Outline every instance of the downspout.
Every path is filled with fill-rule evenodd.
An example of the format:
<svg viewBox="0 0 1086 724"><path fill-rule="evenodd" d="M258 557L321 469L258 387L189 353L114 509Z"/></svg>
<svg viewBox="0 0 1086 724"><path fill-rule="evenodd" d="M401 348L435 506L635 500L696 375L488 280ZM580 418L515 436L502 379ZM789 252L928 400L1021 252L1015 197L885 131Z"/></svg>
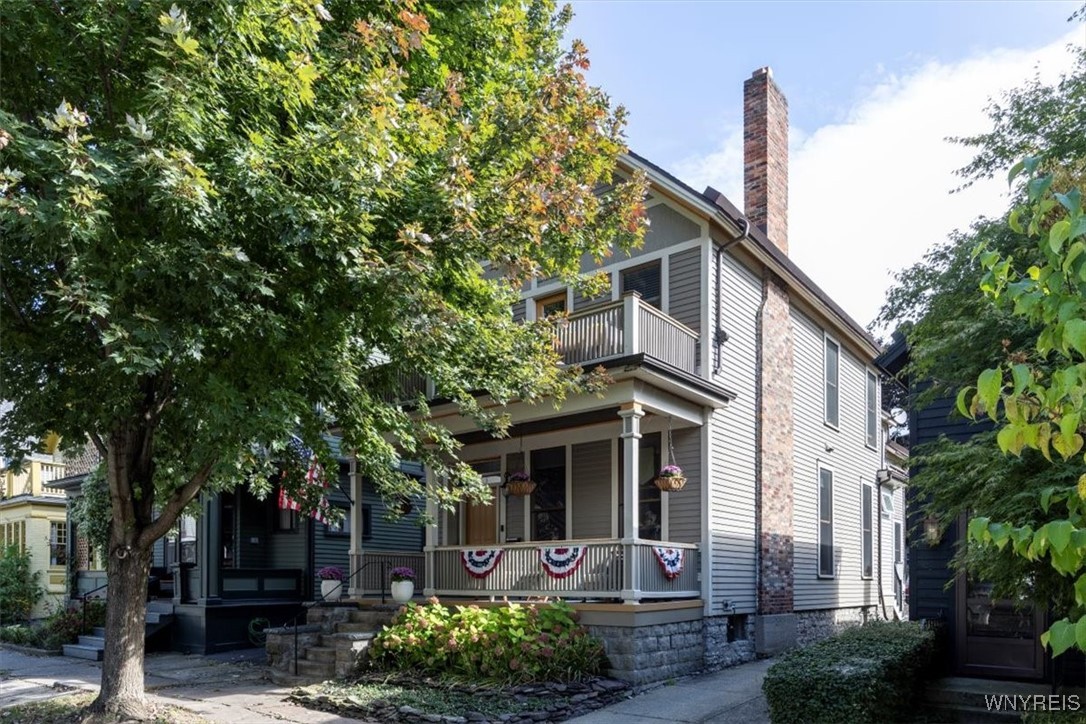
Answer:
<svg viewBox="0 0 1086 724"><path fill-rule="evenodd" d="M878 561L878 573L877 586L878 596L884 618L884 620L889 621L883 589L883 559L882 536L882 509L881 504L882 498L883 484L878 481L877 494L877 509L878 531L877 539Z"/></svg>

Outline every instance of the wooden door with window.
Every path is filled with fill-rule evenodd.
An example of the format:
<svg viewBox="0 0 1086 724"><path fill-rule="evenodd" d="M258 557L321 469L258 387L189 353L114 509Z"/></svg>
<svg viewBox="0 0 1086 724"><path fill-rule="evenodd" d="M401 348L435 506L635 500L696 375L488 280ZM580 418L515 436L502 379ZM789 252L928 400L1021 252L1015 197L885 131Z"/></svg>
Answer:
<svg viewBox="0 0 1086 724"><path fill-rule="evenodd" d="M565 291L547 296L536 300L536 318L541 319L567 311L567 295Z"/></svg>
<svg viewBox="0 0 1086 724"><path fill-rule="evenodd" d="M500 460L489 460L473 463L472 467L482 476L484 482L491 487L491 499L484 503L474 503L468 502L464 504L465 533L464 540L465 545L492 545L498 543L498 503L500 494L498 486L501 482L500 467Z"/></svg>

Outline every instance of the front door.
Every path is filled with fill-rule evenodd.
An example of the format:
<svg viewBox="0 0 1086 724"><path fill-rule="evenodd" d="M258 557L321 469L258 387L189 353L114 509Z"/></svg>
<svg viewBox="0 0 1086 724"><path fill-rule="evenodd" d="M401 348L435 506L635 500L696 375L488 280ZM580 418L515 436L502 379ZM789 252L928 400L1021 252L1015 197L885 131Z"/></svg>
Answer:
<svg viewBox="0 0 1086 724"><path fill-rule="evenodd" d="M502 483L500 459L473 462L472 466L480 475L485 483L491 487L491 497L489 501L481 504L469 503L464 504L465 545L492 545L498 543L498 501L501 495L498 486Z"/></svg>
<svg viewBox="0 0 1086 724"><path fill-rule="evenodd" d="M1045 658L1039 635L1044 631L1044 611L1029 601L1014 601L991 597L991 584L960 573L955 583L957 616L956 637L956 662L959 675L1016 679L1040 679L1044 678ZM960 534L964 540L966 522L964 516L960 522Z"/></svg>
<svg viewBox="0 0 1086 724"><path fill-rule="evenodd" d="M495 495L488 504L467 504L465 520L465 544L470 545L491 545L497 543L497 504Z"/></svg>

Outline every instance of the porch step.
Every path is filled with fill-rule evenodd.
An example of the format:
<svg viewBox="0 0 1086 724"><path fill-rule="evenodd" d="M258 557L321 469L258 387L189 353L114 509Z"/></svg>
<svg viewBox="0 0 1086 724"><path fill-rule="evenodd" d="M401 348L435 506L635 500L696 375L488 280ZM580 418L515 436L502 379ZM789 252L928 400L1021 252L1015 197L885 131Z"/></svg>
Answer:
<svg viewBox="0 0 1086 724"><path fill-rule="evenodd" d="M173 620L174 616L172 612L167 613L152 611L148 611L146 614L146 624L153 625L167 623Z"/></svg>
<svg viewBox="0 0 1086 724"><path fill-rule="evenodd" d="M367 623L345 622L342 622L335 624L336 633L374 633L375 626Z"/></svg>
<svg viewBox="0 0 1086 724"><path fill-rule="evenodd" d="M63 652L65 656L90 660L95 661L101 661L103 658L103 648L78 644L65 644L63 647Z"/></svg>
<svg viewBox="0 0 1086 724"><path fill-rule="evenodd" d="M81 635L78 638L78 644L83 646L94 647L101 649L104 649L105 642L103 633L103 636L91 635L93 636Z"/></svg>
<svg viewBox="0 0 1086 724"><path fill-rule="evenodd" d="M97 637L101 637L104 638L106 633L104 627L94 627L92 630L92 634Z"/></svg>
<svg viewBox="0 0 1086 724"><path fill-rule="evenodd" d="M335 677L335 662L331 662L303 659L298 661L298 676L308 678L311 680L322 681L331 679Z"/></svg>
<svg viewBox="0 0 1086 724"><path fill-rule="evenodd" d="M151 613L164 614L173 614L173 603L169 601L161 601L155 600L147 603L146 608L149 616Z"/></svg>
<svg viewBox="0 0 1086 724"><path fill-rule="evenodd" d="M1050 685L990 680L964 677L948 677L929 683L925 693L926 703L947 721L968 724L983 722L1004 722L1021 721L1021 711L995 709L993 704L997 696L1006 708L1006 700L1016 700L1017 696L1030 697L1038 694L1047 697L1051 692Z"/></svg>
<svg viewBox="0 0 1086 724"><path fill-rule="evenodd" d="M335 662L336 658L336 651L335 647L319 646L307 648L305 652L305 656L306 660L322 662Z"/></svg>
<svg viewBox="0 0 1086 724"><path fill-rule="evenodd" d="M374 630L378 629L391 623L395 615L395 611L390 611L370 609L359 609L350 613L350 622L369 625Z"/></svg>

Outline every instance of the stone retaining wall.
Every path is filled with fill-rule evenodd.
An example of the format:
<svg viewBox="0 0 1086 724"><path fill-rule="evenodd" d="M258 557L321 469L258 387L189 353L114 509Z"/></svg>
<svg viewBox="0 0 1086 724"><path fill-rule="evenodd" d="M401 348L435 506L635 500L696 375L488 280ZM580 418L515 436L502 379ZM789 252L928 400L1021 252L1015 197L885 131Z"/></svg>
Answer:
<svg viewBox="0 0 1086 724"><path fill-rule="evenodd" d="M805 646L837 634L849 627L860 625L878 618L876 605L850 608L832 609L796 612L797 646Z"/></svg>
<svg viewBox="0 0 1086 724"><path fill-rule="evenodd" d="M305 649L317 645L322 631L322 626L318 624L308 624L297 627L297 638L296 640L294 627L286 627L267 630L265 647L268 665L271 669L280 671L294 675L295 647L297 642L299 660L305 659Z"/></svg>
<svg viewBox="0 0 1086 724"><path fill-rule="evenodd" d="M732 634L733 640L729 641L728 628L729 616L717 616L686 621L638 626L586 625L589 632L603 641L606 653L611 665L608 675L638 685L650 684L710 669L719 669L753 660L755 656L752 625L748 617L741 617L741 630Z"/></svg>

